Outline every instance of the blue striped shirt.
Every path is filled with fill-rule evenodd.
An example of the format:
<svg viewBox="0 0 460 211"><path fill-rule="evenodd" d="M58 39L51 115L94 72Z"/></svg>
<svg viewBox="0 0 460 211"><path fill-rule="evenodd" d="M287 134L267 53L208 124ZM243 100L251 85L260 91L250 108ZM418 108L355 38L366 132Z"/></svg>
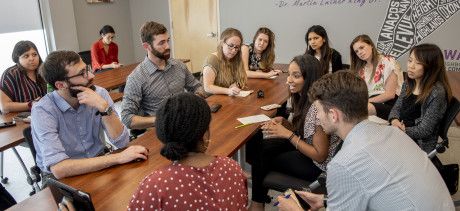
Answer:
<svg viewBox="0 0 460 211"><path fill-rule="evenodd" d="M80 105L77 110L70 106L65 99L60 96L56 90L44 96L39 102L33 104L32 113L32 122L31 122L33 141L37 152L36 161L39 168L46 173L50 173L50 167L66 159L74 159L95 157L103 151L104 145L100 137L100 131L105 129L100 115L96 115L97 109L86 105ZM119 148L126 146L129 141L129 133L125 126L120 136L115 139L109 137L109 141ZM96 92L104 98L108 102L111 107L113 103L107 91L103 88L96 86Z"/></svg>

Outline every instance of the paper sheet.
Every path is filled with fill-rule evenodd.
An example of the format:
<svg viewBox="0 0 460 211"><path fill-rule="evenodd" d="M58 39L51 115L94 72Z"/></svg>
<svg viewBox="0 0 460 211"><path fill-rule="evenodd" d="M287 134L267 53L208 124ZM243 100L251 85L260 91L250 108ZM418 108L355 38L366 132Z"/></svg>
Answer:
<svg viewBox="0 0 460 211"><path fill-rule="evenodd" d="M259 114L261 115L247 116L249 117L237 118L238 122L239 121L243 124L249 124L263 122L271 120L270 117L269 117L264 114Z"/></svg>
<svg viewBox="0 0 460 211"><path fill-rule="evenodd" d="M249 91L243 90L241 90L238 95L234 95L237 97L245 97L249 95L254 91L252 90L247 90Z"/></svg>

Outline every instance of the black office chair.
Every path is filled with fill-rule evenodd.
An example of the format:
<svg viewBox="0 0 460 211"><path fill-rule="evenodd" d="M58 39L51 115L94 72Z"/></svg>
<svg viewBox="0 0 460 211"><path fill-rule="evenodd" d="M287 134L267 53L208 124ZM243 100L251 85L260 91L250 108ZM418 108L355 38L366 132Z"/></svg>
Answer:
<svg viewBox="0 0 460 211"><path fill-rule="evenodd" d="M270 171L264 179L263 183L264 187L278 191L283 192L290 188L297 190L303 190L307 187L309 191L316 193L327 193L325 185L326 181L326 172L321 173L315 182L311 182L292 176L275 171ZM334 156L341 148L344 141L340 141L334 153Z"/></svg>
<svg viewBox="0 0 460 211"><path fill-rule="evenodd" d="M31 195L32 195L41 190L39 183L41 180L41 171L39 167L37 166L36 161L36 151L34 146L32 137L31 132L31 127L29 126L23 130L23 135L27 144L28 144L30 150L34 160L35 165L30 168L30 175L25 167L24 171L26 171L27 177L27 181L33 188L33 189L30 194Z"/></svg>
<svg viewBox="0 0 460 211"><path fill-rule="evenodd" d="M459 169L458 164L454 164L444 165L441 162L436 156L439 153L444 153L449 146L448 133L450 126L460 111L460 103L454 96L450 102L445 113L440 125L438 132L439 137L442 139L436 146L434 150L429 153L428 156L433 162L438 169L444 180L448 188L451 195L455 194L457 192L458 184L458 173ZM460 201L456 201L454 205L458 206L460 205Z"/></svg>
<svg viewBox="0 0 460 211"><path fill-rule="evenodd" d="M88 65L92 66L91 53L90 51L82 51L78 53L83 61L84 62Z"/></svg>

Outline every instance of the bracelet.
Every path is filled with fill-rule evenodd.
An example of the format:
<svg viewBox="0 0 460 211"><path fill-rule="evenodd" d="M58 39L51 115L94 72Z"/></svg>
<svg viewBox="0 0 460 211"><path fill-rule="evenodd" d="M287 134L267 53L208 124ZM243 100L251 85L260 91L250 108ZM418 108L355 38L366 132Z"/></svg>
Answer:
<svg viewBox="0 0 460 211"><path fill-rule="evenodd" d="M293 131L292 133L288 139L290 141L292 141L292 139L295 135L295 133Z"/></svg>
<svg viewBox="0 0 460 211"><path fill-rule="evenodd" d="M298 148L298 144L300 140L300 136L297 140L295 146L297 150Z"/></svg>

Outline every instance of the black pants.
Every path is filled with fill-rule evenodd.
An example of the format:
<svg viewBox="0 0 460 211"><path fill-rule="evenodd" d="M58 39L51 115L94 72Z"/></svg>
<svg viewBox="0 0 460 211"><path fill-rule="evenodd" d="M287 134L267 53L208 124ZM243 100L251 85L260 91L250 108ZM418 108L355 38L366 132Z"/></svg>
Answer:
<svg viewBox="0 0 460 211"><path fill-rule="evenodd" d="M16 202L15 200L7 190L0 184L0 210L5 210L12 206L16 204Z"/></svg>
<svg viewBox="0 0 460 211"><path fill-rule="evenodd" d="M316 166L310 158L304 155L299 151L286 139L269 139L265 140L261 139L262 136L260 130L248 143L247 150L248 156L252 158L252 200L256 202L265 203L270 202L267 195L268 189L263 186L263 181L266 175L271 171L275 171L303 179L309 181L315 181L316 179L322 171Z"/></svg>

